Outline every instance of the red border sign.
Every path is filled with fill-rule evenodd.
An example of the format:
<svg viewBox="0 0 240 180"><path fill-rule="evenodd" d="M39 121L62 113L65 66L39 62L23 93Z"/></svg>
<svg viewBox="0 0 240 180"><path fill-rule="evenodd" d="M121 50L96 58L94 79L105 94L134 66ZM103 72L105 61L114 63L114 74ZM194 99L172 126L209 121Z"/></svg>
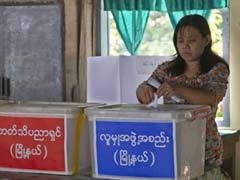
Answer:
<svg viewBox="0 0 240 180"><path fill-rule="evenodd" d="M0 116L0 168L10 168L27 170L52 171L65 171L65 128L64 123L65 115L30 115L16 114L2 113Z"/></svg>

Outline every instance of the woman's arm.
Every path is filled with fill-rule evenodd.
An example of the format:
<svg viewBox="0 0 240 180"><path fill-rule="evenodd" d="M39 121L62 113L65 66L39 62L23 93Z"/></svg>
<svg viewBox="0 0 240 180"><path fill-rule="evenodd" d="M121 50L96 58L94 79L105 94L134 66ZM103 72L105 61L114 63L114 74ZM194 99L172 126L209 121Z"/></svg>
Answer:
<svg viewBox="0 0 240 180"><path fill-rule="evenodd" d="M188 103L193 104L201 104L208 105L212 106L218 104L223 98L225 94L227 88L228 80L228 70L226 66L222 63L219 63L207 73L203 75L200 75L196 80L195 78L194 83L197 83L199 79L201 84L202 84L201 88L191 88L179 85L172 84L168 82L164 82L158 89L156 93L157 93L159 97L163 95L168 95L165 97L169 98L172 96L180 96L185 99Z"/></svg>
<svg viewBox="0 0 240 180"><path fill-rule="evenodd" d="M180 85L176 85L166 82L165 82L158 88L156 92L159 97L164 96L164 97L169 99L174 96L179 96L185 100L187 102L191 104L196 104L209 105L211 106L216 104L214 103L217 103L215 95L210 93L205 90L201 89L197 89L184 87Z"/></svg>
<svg viewBox="0 0 240 180"><path fill-rule="evenodd" d="M187 102L191 104L195 104L208 105L213 106L219 103L215 95L203 89L198 89L188 88L180 86L174 87L176 95L183 97Z"/></svg>

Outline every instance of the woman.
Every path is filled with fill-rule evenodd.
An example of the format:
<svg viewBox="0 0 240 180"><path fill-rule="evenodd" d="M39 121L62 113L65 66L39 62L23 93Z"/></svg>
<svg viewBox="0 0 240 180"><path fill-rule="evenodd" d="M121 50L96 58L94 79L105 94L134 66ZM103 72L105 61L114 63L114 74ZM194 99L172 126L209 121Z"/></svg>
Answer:
<svg viewBox="0 0 240 180"><path fill-rule="evenodd" d="M173 40L177 54L174 60L165 62L157 67L150 77L153 78L160 82L161 86L157 89L148 84L146 81L139 85L136 92L139 102L143 104L149 104L154 98L154 92L159 97L163 96L165 104L173 103L188 104L198 104L211 106L211 111L206 126L205 166L205 175L196 179L220 180L225 178L221 171L220 166L222 162L223 144L216 125L215 118L216 113L219 102L223 99L227 88L229 72L228 64L220 57L215 54L211 49L212 42L210 30L207 22L201 15L186 15L178 23L175 29ZM178 97L179 101L174 101L172 97Z"/></svg>

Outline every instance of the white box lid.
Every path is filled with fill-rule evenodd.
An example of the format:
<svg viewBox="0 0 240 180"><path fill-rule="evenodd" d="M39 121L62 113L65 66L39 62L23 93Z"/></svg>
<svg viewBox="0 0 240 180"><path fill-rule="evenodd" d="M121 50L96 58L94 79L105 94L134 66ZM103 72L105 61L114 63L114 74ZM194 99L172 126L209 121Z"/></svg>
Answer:
<svg viewBox="0 0 240 180"><path fill-rule="evenodd" d="M168 105L164 104L159 104L157 108L149 108L145 106L147 105L137 104L117 104L115 105L108 105L90 108L85 109L85 115L89 116L89 117L93 116L98 117L108 117L127 118L143 118L147 119L166 120L166 119L171 120L190 120L194 119L199 116L203 117L207 117L208 114L210 110L210 106L202 105L176 105L170 104ZM87 118L91 121L95 119L92 118Z"/></svg>
<svg viewBox="0 0 240 180"><path fill-rule="evenodd" d="M86 103L74 103L54 102L37 102L33 101L23 102L19 101L21 102L14 102L3 104L0 105L0 113L3 112L22 113L34 113L61 114L67 114L78 113L81 107L91 107L95 105L96 104Z"/></svg>

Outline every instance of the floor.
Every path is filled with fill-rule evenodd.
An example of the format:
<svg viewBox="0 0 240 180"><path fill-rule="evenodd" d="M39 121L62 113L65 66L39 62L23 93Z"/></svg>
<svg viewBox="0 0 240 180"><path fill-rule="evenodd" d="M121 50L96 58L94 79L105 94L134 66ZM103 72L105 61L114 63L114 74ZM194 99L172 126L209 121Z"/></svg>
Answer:
<svg viewBox="0 0 240 180"><path fill-rule="evenodd" d="M26 173L8 172L2 172L4 171L0 172L0 180L98 180L95 178L84 176L78 175L74 176L58 175L52 175L38 174Z"/></svg>

